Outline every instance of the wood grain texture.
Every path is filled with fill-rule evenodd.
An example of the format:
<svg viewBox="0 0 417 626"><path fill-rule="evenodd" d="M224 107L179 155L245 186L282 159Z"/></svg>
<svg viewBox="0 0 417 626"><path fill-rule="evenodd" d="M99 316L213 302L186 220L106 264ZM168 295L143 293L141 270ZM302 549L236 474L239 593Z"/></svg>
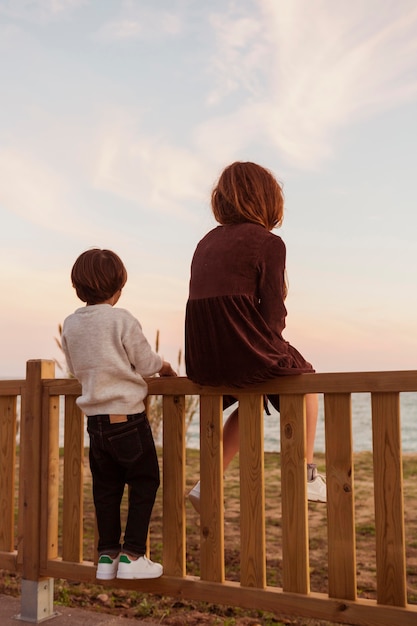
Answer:
<svg viewBox="0 0 417 626"><path fill-rule="evenodd" d="M84 447L84 417L76 403L76 397L68 396L65 401L65 415L64 438L65 451L64 458L63 491L63 518L62 541L62 553L65 560L77 562L82 562L83 558L83 501Z"/></svg>
<svg viewBox="0 0 417 626"><path fill-rule="evenodd" d="M405 554L405 542L402 463L399 393L372 393L371 401L372 409L374 473L377 581L377 599L382 604L401 606L405 606L407 601Z"/></svg>
<svg viewBox="0 0 417 626"><path fill-rule="evenodd" d="M241 531L241 572L240 577L242 585L252 587L265 587L266 583L265 510L264 480L263 419L263 398L258 396L245 396L239 402L240 473Z"/></svg>
<svg viewBox="0 0 417 626"><path fill-rule="evenodd" d="M164 451L163 464L163 509L164 513L163 524L163 554L164 572L169 575L182 576L186 574L186 527L184 494L185 490L185 467L186 463L185 446L185 396L163 396L163 447Z"/></svg>
<svg viewBox="0 0 417 626"><path fill-rule="evenodd" d="M17 417L16 413L17 399L15 395L9 396L0 396L0 509L1 513L0 518L0 551L14 551L14 510L16 467L16 427Z"/></svg>
<svg viewBox="0 0 417 626"><path fill-rule="evenodd" d="M328 522L328 557L329 579L329 596L339 598L354 600L357 594L356 577L356 551L354 501L354 475L352 437L351 406L351 394L324 394L325 418L326 477L328 500L327 508Z"/></svg>
<svg viewBox="0 0 417 626"><path fill-rule="evenodd" d="M306 483L306 434L305 401L304 396L295 394L280 397L281 417L281 468L282 520L283 587L285 591L306 594L310 592L308 537L308 517Z"/></svg>
<svg viewBox="0 0 417 626"><path fill-rule="evenodd" d="M200 400L200 467L201 493L200 504L201 508L200 517L201 539L201 578L204 580L220 582L224 581L225 572L224 567L224 514L223 491L223 444L222 440L223 426L222 397L218 396L202 396Z"/></svg>

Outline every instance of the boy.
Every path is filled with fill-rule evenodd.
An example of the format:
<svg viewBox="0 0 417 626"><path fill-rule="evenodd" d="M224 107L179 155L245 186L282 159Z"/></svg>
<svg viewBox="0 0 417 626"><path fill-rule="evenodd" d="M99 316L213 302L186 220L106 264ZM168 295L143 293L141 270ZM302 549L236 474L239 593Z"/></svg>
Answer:
<svg viewBox="0 0 417 626"><path fill-rule="evenodd" d="M153 351L143 333L140 323L125 309L113 308L119 299L127 278L127 272L120 258L110 250L90 249L79 256L72 269L71 280L78 297L87 304L66 318L63 325L62 344L69 370L81 382L82 394L76 402L87 417L87 428L90 438L90 465L93 482L93 493L99 537L97 579L108 580L115 578L132 579L156 578L162 575L162 566L145 557L149 522L160 480L158 462L153 437L145 411L144 400L147 394L147 386L143 378L158 373L162 376L176 376L170 364ZM123 547L121 541L120 505L126 483L130 487L128 512Z"/></svg>

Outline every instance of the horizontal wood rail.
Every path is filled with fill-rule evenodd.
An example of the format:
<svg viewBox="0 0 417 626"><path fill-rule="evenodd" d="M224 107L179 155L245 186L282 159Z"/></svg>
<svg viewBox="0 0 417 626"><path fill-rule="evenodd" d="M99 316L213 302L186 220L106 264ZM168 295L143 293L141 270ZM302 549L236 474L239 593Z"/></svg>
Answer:
<svg viewBox="0 0 417 626"><path fill-rule="evenodd" d="M184 378L148 378L149 394L163 396L163 578L146 581L110 581L114 587L269 611L278 614L314 618L348 624L384 626L416 626L417 606L408 602L400 416L400 394L417 391L417 371L311 374L284 377L245 389L199 386ZM40 592L35 610L25 596L26 584L59 578L95 582L95 564L83 558L83 500L84 418L75 402L81 388L76 380L55 378L52 361L28 361L26 381L0 381L0 493L2 514L0 520L0 568L22 572L22 614L36 613L35 618L54 617L51 605L42 601ZM376 572L376 600L357 598L354 487L351 393L371 393L373 447ZM305 397L309 393L324 394L327 491L328 594L310 591L308 512L306 493L305 450ZM265 488L263 436L263 394L280 394L282 534L282 588L266 584ZM222 397L225 393L239 397L240 451L240 582L228 580L225 574L222 451ZM187 573L185 491L186 465L186 437L185 402L188 395L199 396L200 416L201 516L200 578ZM17 539L15 533L17 400L22 402L20 438ZM60 470L59 430L60 414L64 414L63 474ZM63 494L62 528L58 511L59 492Z"/></svg>

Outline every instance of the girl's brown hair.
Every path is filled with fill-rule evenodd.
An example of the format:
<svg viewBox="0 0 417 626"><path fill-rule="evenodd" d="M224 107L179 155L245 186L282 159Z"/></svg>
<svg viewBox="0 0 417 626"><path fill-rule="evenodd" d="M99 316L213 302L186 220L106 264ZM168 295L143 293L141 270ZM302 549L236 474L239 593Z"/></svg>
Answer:
<svg viewBox="0 0 417 626"><path fill-rule="evenodd" d="M225 168L212 192L211 199L212 208L215 219L222 225L248 222L263 225L268 231L282 224L284 209L284 198L282 188L270 171L252 162L236 162Z"/></svg>
<svg viewBox="0 0 417 626"><path fill-rule="evenodd" d="M89 304L99 304L109 299L120 290L123 288L127 280L127 272L123 263L117 254L109 250L93 248L81 254L75 262L71 272L71 277L72 283L80 300Z"/></svg>

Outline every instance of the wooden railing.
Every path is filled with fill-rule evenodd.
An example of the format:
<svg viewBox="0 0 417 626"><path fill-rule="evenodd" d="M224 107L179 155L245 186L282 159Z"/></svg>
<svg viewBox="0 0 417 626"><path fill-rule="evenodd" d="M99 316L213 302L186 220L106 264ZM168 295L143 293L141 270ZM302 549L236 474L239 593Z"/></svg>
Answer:
<svg viewBox="0 0 417 626"><path fill-rule="evenodd" d="M417 391L417 371L312 374L284 377L239 391L240 457L240 582L225 579L222 449L222 394L236 394L236 389L201 387L184 378L149 378L149 395L163 395L163 577L145 581L113 581L111 585L144 592L229 605L350 624L392 626L416 626L417 605L407 603L406 549L404 517L401 431L400 424L400 393ZM55 378L52 361L28 361L25 381L0 381L0 568L22 573L21 616L35 622L53 616L53 578L95 582L95 562L83 560L83 491L84 419L75 402L81 388L76 380ZM371 393L372 413L376 558L376 600L357 597L355 526L355 488L353 461L351 393ZM328 593L310 592L308 517L305 462L305 398L306 393L324 393L327 493ZM280 394L282 527L282 588L266 584L266 561L263 430L263 397L265 393ZM187 574L185 498L186 458L185 398L190 395L200 396L201 538L200 578ZM59 441L60 402L64 404L65 426L62 482L60 478ZM16 472L16 406L21 397L20 468ZM58 506L60 489L63 495L62 528L59 528ZM16 538L14 517L16 501L19 505Z"/></svg>

